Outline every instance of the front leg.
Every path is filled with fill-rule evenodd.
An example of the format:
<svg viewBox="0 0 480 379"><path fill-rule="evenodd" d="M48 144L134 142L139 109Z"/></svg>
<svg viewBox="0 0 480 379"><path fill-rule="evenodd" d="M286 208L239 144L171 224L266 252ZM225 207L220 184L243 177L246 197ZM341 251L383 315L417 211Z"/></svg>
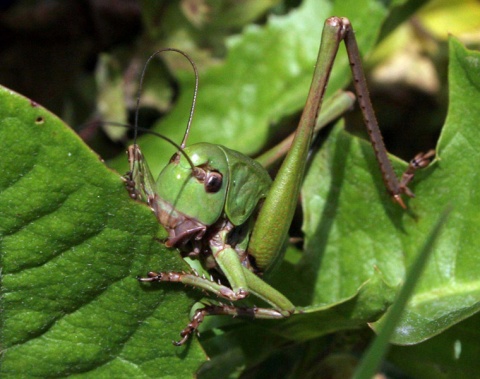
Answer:
<svg viewBox="0 0 480 379"><path fill-rule="evenodd" d="M196 310L188 325L180 334L182 338L179 342L174 341L173 344L179 346L183 344L188 340L189 336L195 332L203 321L206 316L217 315L229 315L233 317L238 317L256 319L278 319L287 318L295 312L294 305L283 295L246 268L241 267L247 281L249 291L261 299L270 304L273 308L246 307L239 307L232 305L221 304L217 305L208 305ZM226 286L216 282L211 278L202 277L197 274L192 274L173 272L158 273L150 272L146 278L137 278L142 282L177 282L205 290L216 295L221 298L232 301L236 301L241 299L243 295L239 295L230 288Z"/></svg>
<svg viewBox="0 0 480 379"><path fill-rule="evenodd" d="M194 287L198 287L230 301L236 301L242 299L249 295L247 280L245 276L246 269L243 267L238 254L227 242L227 237L233 228L233 226L230 222L226 221L214 235L209 239L209 246L217 268L225 276L231 287L224 286L223 284L214 282L213 279L198 276L196 273L192 274L173 272L165 272L161 273L151 272L147 274L148 278L137 278L143 282L150 282L154 281L165 282L179 282Z"/></svg>
<svg viewBox="0 0 480 379"><path fill-rule="evenodd" d="M227 242L227 237L233 226L227 221L224 226L211 238L210 243L212 254L218 267L230 283L231 288L204 276L194 274L171 272L160 273L150 272L146 278L137 278L143 282L177 282L204 290L214 294L223 299L234 301L243 299L250 293L261 299L272 306L272 308L244 307L230 306L224 304L216 305L208 305L196 311L189 324L181 333L182 340L173 343L178 346L186 342L189 336L195 332L205 317L211 315L230 315L236 317L271 319L277 319L289 317L295 310L294 305L282 294L264 281L242 264L238 253Z"/></svg>
<svg viewBox="0 0 480 379"><path fill-rule="evenodd" d="M286 318L292 315L295 311L294 305L283 295L246 268L242 268L246 276L250 291L255 295L270 304L274 308L244 307L239 307L232 305L221 304L217 305L208 305L196 310L188 325L180 334L182 338L180 341L174 341L173 344L179 346L183 344L188 340L189 336L195 332L203 321L206 316L219 315L229 315L233 317L238 317L256 319L279 319ZM171 272L161 273L149 272L147 278L138 278L139 281L146 282L160 281L161 282L179 282L193 287L200 288L215 294L220 297L232 301L239 300L238 296L230 288L205 277L201 277L196 274L191 274Z"/></svg>
<svg viewBox="0 0 480 379"><path fill-rule="evenodd" d="M207 291L221 298L231 301L235 301L243 299L246 296L244 292L238 293L234 291L229 287L221 283L220 281L216 282L212 278L208 278L204 276L200 276L196 273L174 272L149 272L146 277L137 277L137 280L141 282L171 282L182 283L189 286Z"/></svg>

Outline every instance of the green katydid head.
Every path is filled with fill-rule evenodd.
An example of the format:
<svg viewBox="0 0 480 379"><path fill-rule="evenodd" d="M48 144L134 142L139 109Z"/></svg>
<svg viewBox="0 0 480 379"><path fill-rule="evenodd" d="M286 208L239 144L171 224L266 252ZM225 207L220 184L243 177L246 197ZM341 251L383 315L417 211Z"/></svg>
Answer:
<svg viewBox="0 0 480 379"><path fill-rule="evenodd" d="M149 61L156 55L164 51L175 51L186 57L193 67L195 74L195 87L190 115L182 144L178 145L164 136L153 133L177 147L177 151L160 174L155 185L150 178L150 173L139 149L135 142L129 151L132 173L136 173L143 183L142 191L146 194L147 200L157 216L158 220L169 232L168 246L180 245L192 240L198 240L202 238L209 227L217 223L229 222L234 225L240 225L246 222L256 208L260 199L266 197L271 181L266 171L257 163L244 155L221 146L207 143L199 143L185 148L194 112L198 88L198 72L194 63L188 55L179 50L169 48L157 51L147 61L142 73L137 100L137 110L135 116L135 140L138 127L138 107L144 74Z"/></svg>
<svg viewBox="0 0 480 379"><path fill-rule="evenodd" d="M128 153L131 168L126 181L133 184L133 188L129 190L133 199L144 194L148 203L156 214L159 221L169 231L169 239L166 244L171 246L186 242L193 238L200 239L206 231L207 226L202 221L183 213L176 208L176 203L181 199L174 195L179 190L169 191L168 189L177 188L181 181L180 187L190 192L187 183L192 182L204 184L204 188L207 192L218 192L222 185L222 175L216 172L210 173L206 166L197 168L184 149L192 121L198 88L198 71L192 59L185 52L171 48L165 48L157 51L147 59L141 74L136 105L134 129L134 144L129 147ZM172 183L164 187L159 187L167 190L163 196L159 194L150 172L136 141L139 128L138 125L139 107L144 77L149 63L155 56L166 51L174 51L184 56L191 64L195 73L195 87L191 110L184 138L180 146L165 136L149 131L167 141L178 149L165 170L166 181L161 183Z"/></svg>
<svg viewBox="0 0 480 379"><path fill-rule="evenodd" d="M156 183L159 210L158 214L162 214L159 220L168 229L176 229L174 233L170 233L172 246L176 240L182 241L189 238L200 239L208 227L216 223L229 221L232 225L237 226L245 223L256 209L260 200L266 197L271 184L271 180L268 174L262 166L250 158L223 146L206 143L198 143L185 148L182 153L177 152L160 174ZM198 224L204 225L206 229L200 230Z"/></svg>
<svg viewBox="0 0 480 379"><path fill-rule="evenodd" d="M132 164L131 173L144 171L142 175L137 175L144 181L148 176L148 184L142 186L149 204L156 214L159 221L169 232L169 239L166 244L172 246L185 243L192 239L201 239L209 226L215 223L223 213L228 181L228 171L224 155L213 147L202 146L202 148L185 148L193 117L198 89L198 71L192 59L183 51L171 48L167 48L158 51L151 55L145 64L141 75L135 115L134 140L133 148L129 152L131 162L143 162ZM173 51L183 55L190 62L195 74L195 86L190 114L182 143L178 145L167 137L154 133L176 147L177 151L160 174L156 185L151 184L149 171L136 142L138 127L138 118L139 106L143 81L148 64L155 56L166 51Z"/></svg>

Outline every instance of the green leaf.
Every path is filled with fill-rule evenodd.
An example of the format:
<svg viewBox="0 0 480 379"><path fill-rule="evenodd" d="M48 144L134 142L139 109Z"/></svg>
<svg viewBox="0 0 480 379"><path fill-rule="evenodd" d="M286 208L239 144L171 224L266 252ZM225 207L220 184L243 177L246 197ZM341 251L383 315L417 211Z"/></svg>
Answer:
<svg viewBox="0 0 480 379"><path fill-rule="evenodd" d="M355 373L354 378L359 379L363 378L368 379L374 376L378 370L388 350L390 339L403 314L403 312L418 282L421 278L424 269L434 248L435 243L439 236L442 228L448 218L449 210L446 210L439 218L433 229L427 238L424 245L418 254L412 265L409 269L406 279L389 311L387 316L383 318L383 322L380 331L367 350L362 359L362 360Z"/></svg>
<svg viewBox="0 0 480 379"><path fill-rule="evenodd" d="M457 378L468 379L477 379L480 368L480 362L478 359L480 352L480 346L478 342L480 338L480 334L478 327L480 320L480 314L478 313L473 316L457 324L438 335L428 340L413 346L392 346L388 359L399 367L406 374L414 378L433 379L453 379Z"/></svg>
<svg viewBox="0 0 480 379"><path fill-rule="evenodd" d="M406 344L416 343L433 336L480 310L480 288L478 278L480 263L476 249L479 243L477 230L480 220L477 206L480 202L476 189L479 184L475 163L479 157L479 133L476 127L480 114L480 75L478 71L479 53L466 50L457 40L450 39L450 99L449 112L437 149L437 159L430 167L419 172L412 187L417 197L408 202L409 210L405 212L390 201L383 187L378 167L374 160L370 146L338 129L332 135L316 157L306 178L303 192L307 254L297 268L304 280L314 282L309 293L312 303L333 304L351 296L361 284L371 276L376 268L382 273L387 282L393 285L400 283L440 213L449 205L453 210L430 261L395 333L392 342ZM398 173L405 169L405 163L395 161Z"/></svg>
<svg viewBox="0 0 480 379"><path fill-rule="evenodd" d="M24 376L39 377L63 376L154 377L161 371L165 378L191 375L205 358L196 341L184 349L176 349L170 343L188 323L188 313L192 302L184 292L167 286L156 288L141 285L134 277L154 268L182 269L186 267L177 254L164 248L154 238L159 229L151 210L130 200L119 175L108 169L80 140L76 135L57 118L33 102L1 87L0 92L0 137L3 147L0 184L0 255L2 271L1 284L1 343L2 349L1 374L3 378Z"/></svg>
<svg viewBox="0 0 480 379"><path fill-rule="evenodd" d="M366 324L377 320L380 316L384 314L392 302L396 292L395 289L386 284L380 273L376 272L368 281L364 283L352 297L336 304L329 304L320 306L316 304L308 307L299 307L298 309L301 313L279 322L274 325L265 323L266 326L272 326L272 330L276 333L290 339L301 340L307 340L326 335L326 334L342 330L354 329Z"/></svg>

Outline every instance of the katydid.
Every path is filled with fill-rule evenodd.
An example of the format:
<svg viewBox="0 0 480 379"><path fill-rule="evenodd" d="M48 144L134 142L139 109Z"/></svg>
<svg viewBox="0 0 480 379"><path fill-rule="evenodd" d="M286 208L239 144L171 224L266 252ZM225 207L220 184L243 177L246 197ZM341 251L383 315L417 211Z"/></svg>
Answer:
<svg viewBox="0 0 480 379"><path fill-rule="evenodd" d="M282 319L300 311L281 293L261 279L258 275L273 268L283 255L283 248L298 199L316 119L320 109L330 73L340 42L344 40L349 58L357 96L386 187L394 200L405 208L401 195L414 196L407 186L412 179L416 169L427 166L433 153L421 154L414 158L402 178L397 180L387 155L370 100L353 31L347 18L332 17L326 20L314 75L304 111L289 151L274 181L258 162L226 147L207 143L200 143L185 147L192 119L198 85L198 75L194 62L184 53L175 49L164 49L153 54L147 62L160 52L167 50L183 54L193 66L196 80L193 104L184 138L180 146L173 143L178 149L155 182L135 140L128 150L130 171L124 176L127 188L132 198L146 201L168 233L166 246L179 248L184 256L200 259L205 269L214 270L228 281L227 285L193 273L173 272L149 272L147 277L137 279L142 282L178 282L202 289L231 302L239 301L252 294L269 304L272 308L242 307L216 302L196 310L189 324L181 333L181 340L174 345L182 345L197 328L207 315L228 315L267 319Z"/></svg>

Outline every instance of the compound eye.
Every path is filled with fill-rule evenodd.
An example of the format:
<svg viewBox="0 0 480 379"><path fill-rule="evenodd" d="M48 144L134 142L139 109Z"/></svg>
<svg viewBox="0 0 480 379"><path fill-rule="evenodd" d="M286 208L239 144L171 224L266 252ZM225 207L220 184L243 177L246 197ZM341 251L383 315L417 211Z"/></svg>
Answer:
<svg viewBox="0 0 480 379"><path fill-rule="evenodd" d="M214 193L218 192L221 188L222 187L223 175L218 172L209 172L204 182L204 186L207 193Z"/></svg>

